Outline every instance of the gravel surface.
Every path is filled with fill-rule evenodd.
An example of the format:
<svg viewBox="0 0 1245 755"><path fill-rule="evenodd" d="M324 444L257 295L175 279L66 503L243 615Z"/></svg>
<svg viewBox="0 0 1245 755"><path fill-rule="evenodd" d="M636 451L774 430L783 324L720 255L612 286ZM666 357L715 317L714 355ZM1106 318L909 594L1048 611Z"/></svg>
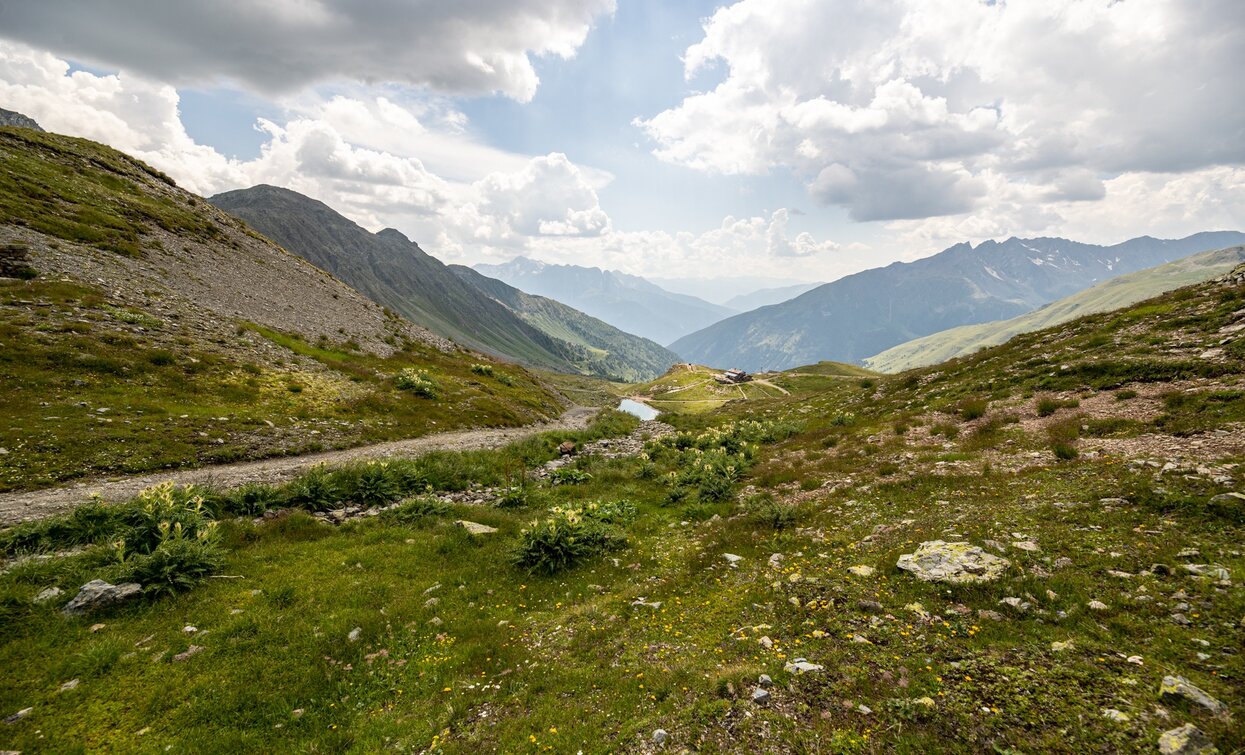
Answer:
<svg viewBox="0 0 1245 755"><path fill-rule="evenodd" d="M318 464L340 464L345 462L393 457L411 457L437 450L457 451L500 447L531 435L546 431L583 429L596 412L596 408L575 406L569 409L556 421L519 427L457 431L434 434L412 439L294 457L285 457L130 477L81 481L72 485L30 492L0 494L0 526L43 518L68 511L97 495L108 501L127 500L149 486L171 481L180 484L198 484L229 488L251 483L275 484L287 481Z"/></svg>

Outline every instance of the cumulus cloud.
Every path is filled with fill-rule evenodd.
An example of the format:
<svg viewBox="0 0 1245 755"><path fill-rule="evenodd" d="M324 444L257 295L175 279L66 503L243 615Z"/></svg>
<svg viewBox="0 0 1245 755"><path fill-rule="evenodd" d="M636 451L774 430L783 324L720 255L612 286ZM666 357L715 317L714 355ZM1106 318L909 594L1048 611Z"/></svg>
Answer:
<svg viewBox="0 0 1245 755"><path fill-rule="evenodd" d="M955 0L743 0L718 10L704 24L704 38L687 49L684 60L689 77L712 65L724 64L727 75L713 90L688 96L677 106L636 123L654 140L658 157L705 171L727 174L762 174L778 166L803 178L813 199L846 208L855 220L897 220L962 215L998 203L987 191L1001 185L1041 202L1104 200L1111 180L1128 173L1196 172L1210 167L1245 163L1245 109L1239 106L1239 71L1245 68L1245 5L1235 0L1117 2L1113 0L1012 0L996 3Z"/></svg>
<svg viewBox="0 0 1245 755"><path fill-rule="evenodd" d="M173 84L231 82L268 93L288 92L327 81L349 80L372 84L394 82L429 87L446 92L475 94L498 92L522 101L531 100L539 82L530 58L543 55L572 56L586 37L595 18L614 12L615 0L474 0L468 3L427 0L221 0L214 2L151 2L147 0L40 0L5 3L0 21L0 36L24 42L78 61L152 76Z"/></svg>
<svg viewBox="0 0 1245 755"><path fill-rule="evenodd" d="M404 106L386 94L357 92L320 97L305 94L289 103L289 117L279 122L262 118L256 126L265 136L258 158L234 160L192 140L178 116L179 96L173 87L131 74L105 75L76 71L54 55L11 43L0 43L0 103L28 114L53 131L87 137L115 146L169 173L184 187L204 195L264 183L286 187L320 200L369 229L395 226L446 261L507 260L519 253L557 262L600 265L639 274L702 274L727 268L740 273L757 272L834 250L837 245L787 230L793 213L783 208L765 216L725 219L720 226L699 234L615 230L596 192L611 179L607 173L575 164L565 155L524 156L493 149L470 140L460 115L444 102L422 101ZM451 178L422 161L420 154L457 168Z"/></svg>

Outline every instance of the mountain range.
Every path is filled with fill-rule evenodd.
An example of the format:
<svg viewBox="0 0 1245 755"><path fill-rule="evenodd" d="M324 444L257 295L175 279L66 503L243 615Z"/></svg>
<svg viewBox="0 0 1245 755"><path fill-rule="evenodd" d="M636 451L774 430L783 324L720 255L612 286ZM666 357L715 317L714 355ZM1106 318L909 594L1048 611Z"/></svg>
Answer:
<svg viewBox="0 0 1245 755"><path fill-rule="evenodd" d="M747 293L734 296L725 302L724 306L741 313L762 307L781 303L792 299L823 284L819 283L802 283L788 286L765 288Z"/></svg>
<svg viewBox="0 0 1245 755"><path fill-rule="evenodd" d="M620 331L555 302L522 299L501 291L486 283L487 291L430 255L398 231L389 228L373 234L319 201L286 189L263 185L213 196L210 201L293 252L408 319L458 343L535 367L621 379L648 379L664 372L678 357L656 344ZM523 313L512 310L511 305L523 307Z"/></svg>
<svg viewBox="0 0 1245 755"><path fill-rule="evenodd" d="M507 263L474 265L477 271L528 293L554 299L625 331L665 344L734 314L735 310L688 295L670 292L643 278L598 268L543 263L529 258L518 257Z"/></svg>
<svg viewBox="0 0 1245 755"><path fill-rule="evenodd" d="M867 270L818 287L792 300L730 317L672 343L670 348L687 361L752 370L785 369L822 360L857 362L912 339L962 325L1008 319L1080 291L1108 278L1170 262L1195 253L1245 243L1245 234L1228 231L1200 233L1177 241L1142 237L1106 247L1058 238L1008 239L1002 242L987 241L975 246L963 242L925 259Z"/></svg>
<svg viewBox="0 0 1245 755"><path fill-rule="evenodd" d="M890 373L936 364L1006 342L1015 335L1044 329L1088 315L1116 310L1178 288L1206 281L1228 272L1245 261L1245 245L1197 254L1152 268L1116 277L1012 319L957 327L904 343L864 360L866 366L879 372Z"/></svg>

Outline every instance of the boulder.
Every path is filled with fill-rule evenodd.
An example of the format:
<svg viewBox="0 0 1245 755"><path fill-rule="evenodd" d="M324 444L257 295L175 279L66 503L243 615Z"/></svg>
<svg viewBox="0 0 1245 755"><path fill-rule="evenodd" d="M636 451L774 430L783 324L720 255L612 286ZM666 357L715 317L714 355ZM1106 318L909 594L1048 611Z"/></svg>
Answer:
<svg viewBox="0 0 1245 755"><path fill-rule="evenodd" d="M1170 675L1163 678L1160 688L1160 697L1167 699L1179 698L1190 702L1203 708L1216 715L1226 711L1224 704L1183 677Z"/></svg>
<svg viewBox="0 0 1245 755"><path fill-rule="evenodd" d="M576 444L571 441L566 441L561 443L558 449L561 456L572 456L576 454Z"/></svg>
<svg viewBox="0 0 1245 755"><path fill-rule="evenodd" d="M497 528L482 524L466 520L457 520L455 525L464 529L471 535L482 535L493 534L497 532Z"/></svg>
<svg viewBox="0 0 1245 755"><path fill-rule="evenodd" d="M98 579L83 585L78 594L62 608L62 613L67 616L78 616L100 609L116 605L138 596L142 590L142 586L136 583L124 583L116 586Z"/></svg>
<svg viewBox="0 0 1245 755"><path fill-rule="evenodd" d="M979 547L966 542L947 542L936 540L921 543L913 554L902 554L897 562L897 567L910 573L924 581L954 583L973 583L990 581L998 578L1010 564L1007 559L989 554Z"/></svg>
<svg viewBox="0 0 1245 755"><path fill-rule="evenodd" d="M1186 724L1178 728L1167 731L1160 735L1158 742L1159 752L1163 755L1216 755L1218 751L1208 737L1194 725Z"/></svg>
<svg viewBox="0 0 1245 755"><path fill-rule="evenodd" d="M35 596L33 602L40 604L52 601L59 597L63 591L58 587L53 586L45 589Z"/></svg>

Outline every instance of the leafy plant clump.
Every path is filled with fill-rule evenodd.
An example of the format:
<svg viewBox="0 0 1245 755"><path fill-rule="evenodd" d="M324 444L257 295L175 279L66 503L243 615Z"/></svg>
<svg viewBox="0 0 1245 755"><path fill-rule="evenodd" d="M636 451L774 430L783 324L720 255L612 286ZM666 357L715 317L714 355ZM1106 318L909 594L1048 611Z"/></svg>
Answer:
<svg viewBox="0 0 1245 755"><path fill-rule="evenodd" d="M532 521L529 527L523 530L514 557L514 562L518 567L535 574L552 575L568 570L590 557L624 547L627 539L614 525L602 519L602 509L598 507L573 508L553 507L546 518Z"/></svg>
<svg viewBox="0 0 1245 755"><path fill-rule="evenodd" d="M130 507L130 528L112 546L124 578L143 584L148 591L155 593L171 593L183 591L205 579L220 568L225 558L217 534L217 523L211 516L202 493L192 486L177 487L170 482L147 489L138 496Z"/></svg>
<svg viewBox="0 0 1245 755"><path fill-rule="evenodd" d="M791 424L750 421L732 423L696 434L680 432L646 444L646 458L670 468L666 476L669 502L679 502L687 499L694 490L701 503L721 503L733 499L737 485L746 470L755 462L760 443L777 442L793 435L797 428Z"/></svg>
<svg viewBox="0 0 1245 755"><path fill-rule="evenodd" d="M418 396L430 399L436 399L441 391L441 384L425 370L413 368L407 368L398 373L394 379L396 387L400 390L406 391Z"/></svg>
<svg viewBox="0 0 1245 755"><path fill-rule="evenodd" d="M582 470L571 467L563 467L553 471L551 475L551 479L555 485L577 485L586 483L592 479L592 475Z"/></svg>

